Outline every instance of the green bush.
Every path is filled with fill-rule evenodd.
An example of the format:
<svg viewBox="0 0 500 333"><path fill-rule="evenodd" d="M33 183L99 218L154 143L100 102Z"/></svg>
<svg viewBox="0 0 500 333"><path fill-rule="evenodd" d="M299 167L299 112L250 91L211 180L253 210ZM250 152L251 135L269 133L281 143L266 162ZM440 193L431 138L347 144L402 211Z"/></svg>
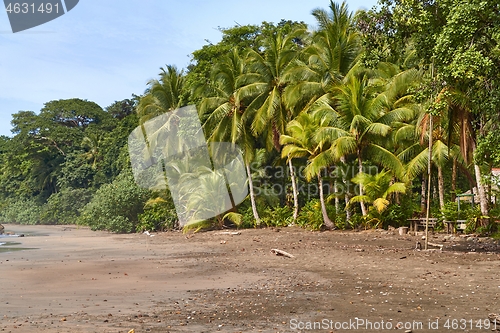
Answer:
<svg viewBox="0 0 500 333"><path fill-rule="evenodd" d="M119 233L125 233L134 232L138 223L138 217L144 210L144 205L151 194L150 191L140 188L135 183L132 175L129 171L121 174L110 184L103 185L94 195L89 203L83 208L82 213L78 219L78 223L90 226L92 230L106 230Z"/></svg>
<svg viewBox="0 0 500 333"><path fill-rule="evenodd" d="M252 207L248 205L245 205L245 202L243 202L238 209L239 212L241 212L242 218L242 222L239 226L239 228L255 228L256 226L256 222L253 213Z"/></svg>
<svg viewBox="0 0 500 333"><path fill-rule="evenodd" d="M441 213L446 221L455 221L459 219L458 212L458 206L457 202L453 202L449 201L451 202L446 202L443 208L442 210L441 208Z"/></svg>
<svg viewBox="0 0 500 333"><path fill-rule="evenodd" d="M476 232L476 230L480 226L480 222L483 217L481 211L479 204L474 206L466 209L462 212L461 210L460 215L461 216L465 216L467 221L466 224L466 228L465 232L467 233L471 233Z"/></svg>
<svg viewBox="0 0 500 333"><path fill-rule="evenodd" d="M139 222L136 227L136 231L140 232L148 230L149 231L162 231L177 228L178 220L174 204L172 200L166 200L162 198L154 198L145 203L144 212L139 215Z"/></svg>
<svg viewBox="0 0 500 333"><path fill-rule="evenodd" d="M59 192L51 195L44 206L41 216L41 223L46 224L75 224L80 215L80 211L90 200L92 196L91 191L87 189L74 189L68 188L62 190Z"/></svg>
<svg viewBox="0 0 500 333"><path fill-rule="evenodd" d="M32 225L40 223L40 216L42 211L42 207L39 203L32 199L26 199L23 198L15 200L8 200L0 212L0 223L4 223L27 224Z"/></svg>
<svg viewBox="0 0 500 333"><path fill-rule="evenodd" d="M407 220L411 215L411 211L405 209L402 205L396 204L391 204L380 214L379 218L382 223L383 228L385 229L389 226L398 227L403 226L407 226Z"/></svg>
<svg viewBox="0 0 500 333"><path fill-rule="evenodd" d="M271 207L266 208L261 216L260 215L262 223L269 227L271 226L278 227L283 227L287 226L293 222L293 212L291 208L287 206L282 207L278 206L279 207L269 208Z"/></svg>
<svg viewBox="0 0 500 333"><path fill-rule="evenodd" d="M323 218L321 208L321 202L317 199L312 199L306 203L299 213L297 219L296 224L304 228L312 230L321 230L323 223ZM331 205L327 205L327 212L329 217L333 222L336 219L335 214L335 209Z"/></svg>
<svg viewBox="0 0 500 333"><path fill-rule="evenodd" d="M335 216L334 223L336 228L341 230L345 230L348 229L349 225L346 214L345 213L343 214L339 214Z"/></svg>
<svg viewBox="0 0 500 333"><path fill-rule="evenodd" d="M350 220L347 221L351 229L355 230L365 225L365 220L363 216L359 213L355 213L357 214L352 215Z"/></svg>

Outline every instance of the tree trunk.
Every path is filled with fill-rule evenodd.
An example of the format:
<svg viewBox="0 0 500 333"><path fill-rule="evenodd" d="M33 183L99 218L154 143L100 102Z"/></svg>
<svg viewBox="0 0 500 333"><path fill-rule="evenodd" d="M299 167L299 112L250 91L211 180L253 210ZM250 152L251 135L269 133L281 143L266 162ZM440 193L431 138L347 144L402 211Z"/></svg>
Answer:
<svg viewBox="0 0 500 333"><path fill-rule="evenodd" d="M451 195L451 201L454 202L455 202L456 198L456 191L457 173L457 159L453 157L452 177L451 184L451 190L452 188Z"/></svg>
<svg viewBox="0 0 500 333"><path fill-rule="evenodd" d="M257 209L255 200L255 196L253 188L253 183L251 173L250 164L246 162L247 175L248 173L249 187L250 197L253 214L256 221L256 225L260 225L261 223L260 217L259 217Z"/></svg>
<svg viewBox="0 0 500 333"><path fill-rule="evenodd" d="M439 200L440 208L443 209L444 207L445 202L444 199L444 180L443 176L442 167L438 165L437 167L438 171L438 188Z"/></svg>
<svg viewBox="0 0 500 333"><path fill-rule="evenodd" d="M294 169L293 166L291 159L289 159L288 162L290 171L292 186L294 202L294 208L293 217L294 221L297 219L299 210L298 194L296 182Z"/></svg>
<svg viewBox="0 0 500 333"><path fill-rule="evenodd" d="M338 214L340 210L340 198L338 196L338 187L336 179L334 182L334 186L335 202L335 208L336 214Z"/></svg>
<svg viewBox="0 0 500 333"><path fill-rule="evenodd" d="M361 174L363 171L361 154L359 150L358 151L358 172ZM362 215L366 217L367 213L366 207L364 202L360 202L361 212L362 210ZM360 196L364 195L363 191L363 187L362 184L359 184L359 194Z"/></svg>
<svg viewBox="0 0 500 333"><path fill-rule="evenodd" d="M476 178L477 188L477 192L479 197L480 203L481 212L483 216L488 216L488 204L485 191L484 186L481 181L481 173L479 165L475 164L474 165L474 169Z"/></svg>
<svg viewBox="0 0 500 333"><path fill-rule="evenodd" d="M426 174L423 174L422 176L421 201L421 213L422 215L425 213L426 209L426 203L427 189L427 185Z"/></svg>
<svg viewBox="0 0 500 333"><path fill-rule="evenodd" d="M350 221L352 216L351 211L349 207L349 202L350 198L349 193L349 189L348 184L346 179L344 179L344 174L342 171L341 175L342 181L344 186L343 187L344 197L345 203L346 221ZM346 160L344 155L340 159L341 163L343 163L345 168L346 164Z"/></svg>
<svg viewBox="0 0 500 333"><path fill-rule="evenodd" d="M335 229L335 227L333 223L329 218L327 212L325 203L324 198L323 187L323 183L322 178L320 173L318 173L318 180L320 199L321 207L324 225L330 230Z"/></svg>
<svg viewBox="0 0 500 333"><path fill-rule="evenodd" d="M348 204L350 199L348 194L346 192L345 196L346 208L345 207L346 216L346 220L349 221L350 221L352 216L351 211Z"/></svg>

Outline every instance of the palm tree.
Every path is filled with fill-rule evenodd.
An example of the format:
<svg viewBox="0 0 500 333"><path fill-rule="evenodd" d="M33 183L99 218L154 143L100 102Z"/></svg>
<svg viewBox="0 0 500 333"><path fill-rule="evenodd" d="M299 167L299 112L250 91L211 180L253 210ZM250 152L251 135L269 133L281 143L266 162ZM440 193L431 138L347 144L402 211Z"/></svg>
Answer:
<svg viewBox="0 0 500 333"><path fill-rule="evenodd" d="M268 35L264 41L264 49L263 53L253 50L249 50L249 71L245 76L247 82L240 90L240 98L250 97L253 101L247 106L251 121L251 128L255 136L264 135L268 149L275 149L280 153L281 147L279 140L281 134L285 133L286 124L295 117L285 103L283 95L285 87L289 82L286 74L293 64L294 60L298 57L301 46L297 42L305 33L305 29L297 28L288 33L283 29L278 28L275 32ZM288 164L290 169L294 200L294 220L298 214L298 194L293 166L290 158Z"/></svg>
<svg viewBox="0 0 500 333"><path fill-rule="evenodd" d="M406 185L401 182L393 182L393 176L387 171L383 171L374 175L364 173L360 173L353 178L353 182L364 187L365 194L359 195L351 198L349 204L362 202L371 205L375 211L374 213L380 214L390 205L389 196L396 193L406 193ZM371 220L378 220L375 218Z"/></svg>
<svg viewBox="0 0 500 333"><path fill-rule="evenodd" d="M330 0L330 12L320 9L315 9L312 13L319 25L320 29L316 34L313 41L313 47L309 49L309 62L317 64L321 68L325 69L331 80L335 82L342 80L356 62L361 50L360 43L359 34L355 28L353 14L348 10L348 6L345 1L340 5Z"/></svg>
<svg viewBox="0 0 500 333"><path fill-rule="evenodd" d="M279 142L284 146L282 152L282 157L290 159L304 157L308 159L308 164L304 171L307 179L309 182L313 177L317 177L318 181L321 207L324 224L328 229L334 229L335 227L333 223L328 216L325 203L323 183L321 172L325 170L329 162L324 159L325 155L321 154L327 146L318 133L322 131L324 126L328 126L328 122L325 122L326 118L321 117L322 113L318 112L312 114L304 112L287 124L287 131L288 135L282 135Z"/></svg>
<svg viewBox="0 0 500 333"><path fill-rule="evenodd" d="M335 126L334 113L331 106L333 97L332 92L335 86L341 84L343 79L355 64L361 50L359 35L355 28L353 17L345 2L340 5L330 1L330 11L319 9L314 10L313 14L318 22L319 28L313 35L311 44L304 49L300 56L287 70L285 74L285 79L289 84L284 91L283 99L286 106L291 110L292 114L298 114L302 112L322 112L322 117L327 119L317 133L317 142L323 142L322 146L334 139ZM342 161L346 162L344 158L334 158L327 152L321 152L318 157L313 159L308 168L318 170L325 168L331 168L332 164ZM335 197L336 207L339 207L339 198ZM346 192L346 204L350 195ZM348 183L350 179L344 179L344 184Z"/></svg>
<svg viewBox="0 0 500 333"><path fill-rule="evenodd" d="M238 145L244 149L244 160L249 182L249 191L253 214L257 225L260 225L260 218L256 206L254 189L250 164L253 160L255 156L255 139L250 129L250 121L247 115L247 100L240 99L240 90L243 84L246 63L244 58L241 57L238 51L234 49L215 66L211 74L211 88L210 95L202 99L199 112L202 118L206 118L203 125L205 132L210 134L208 140L214 142L230 142Z"/></svg>
<svg viewBox="0 0 500 333"><path fill-rule="evenodd" d="M481 212L483 216L488 216L488 203L485 186L482 181L481 170L479 165L473 159L477 144L476 131L474 124L477 123L481 126L482 121L473 113L471 104L474 103L465 92L469 88L461 89L460 87L453 88L444 88L438 96L438 100L441 97L447 104L447 111L446 118L451 129L449 134L450 140L454 134L458 140L463 159L468 162L472 162L476 181L476 186L480 201Z"/></svg>
<svg viewBox="0 0 500 333"><path fill-rule="evenodd" d="M167 65L166 68L161 68L160 79L153 79L148 82L148 87L145 94L140 100L137 109L141 124L152 118L176 109L183 106L183 97L185 86L185 77L182 70L179 71L175 66Z"/></svg>
<svg viewBox="0 0 500 333"><path fill-rule="evenodd" d="M330 1L330 12L320 9L313 10L313 15L316 19L320 29L313 34L312 43L304 49L300 57L286 72L286 79L291 83L285 88L284 101L288 108L295 114L310 108L316 109L323 104L328 104L331 99L330 93L335 85L339 84L355 64L361 50L359 35L355 28L352 14L348 11L348 7L345 2L340 5Z"/></svg>
<svg viewBox="0 0 500 333"><path fill-rule="evenodd" d="M358 163L358 172L363 173L363 155L368 154L373 162L393 171L394 175L401 178L403 167L401 162L396 155L383 146L381 140L391 132L391 122L398 120L402 120L409 116L410 110L406 108L385 109L387 98L381 85L371 79L368 71L354 68L347 76L342 85L336 86L334 90L334 108L338 115L339 128L345 132L333 141L330 148L337 159L350 154L355 155ZM364 202L359 201L363 216L368 215ZM361 197L363 194L363 184L359 188Z"/></svg>
<svg viewBox="0 0 500 333"><path fill-rule="evenodd" d="M82 142L82 146L88 150L83 154L83 157L87 159L92 161L92 168L95 169L96 167L97 161L99 157L100 151L101 136L99 134L95 133L87 133L83 139Z"/></svg>

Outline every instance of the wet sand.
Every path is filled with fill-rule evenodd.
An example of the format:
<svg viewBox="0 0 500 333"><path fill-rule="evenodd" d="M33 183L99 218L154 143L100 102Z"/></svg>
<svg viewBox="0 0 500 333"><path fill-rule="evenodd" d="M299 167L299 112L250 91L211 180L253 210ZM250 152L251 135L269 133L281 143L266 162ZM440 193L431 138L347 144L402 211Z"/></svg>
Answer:
<svg viewBox="0 0 500 333"><path fill-rule="evenodd" d="M490 312L500 313L500 255L494 246L484 248L484 243L474 243L478 251L470 252L470 244L463 240L456 243L445 242L445 251L414 251L415 243L418 237L378 231L313 233L296 228L248 230L242 230L240 235L229 235L216 231L186 236L178 232L161 233L151 237L143 234L117 235L70 226L23 226L5 225L7 231L27 234L24 238L1 240L19 242L15 247L33 249L0 253L0 332L127 332L132 329L139 332L344 332L340 324L357 321L357 326L348 331L385 331L366 327L367 322L387 328L389 322L394 330L399 323L403 333L411 323L413 332L434 332L449 331L445 326L453 320L466 320L455 332L491 332L492 326L488 329L476 327L478 320L485 320ZM278 257L270 252L274 247L294 254L295 258ZM443 242L442 235L436 235L433 242ZM439 331L428 326L437 322Z"/></svg>

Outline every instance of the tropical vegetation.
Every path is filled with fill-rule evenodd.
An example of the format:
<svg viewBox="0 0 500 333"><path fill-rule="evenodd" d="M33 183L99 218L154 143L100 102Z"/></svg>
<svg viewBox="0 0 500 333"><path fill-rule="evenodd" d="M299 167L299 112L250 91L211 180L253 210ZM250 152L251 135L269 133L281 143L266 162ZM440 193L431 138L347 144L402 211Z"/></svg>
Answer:
<svg viewBox="0 0 500 333"><path fill-rule="evenodd" d="M476 194L478 207L469 209L475 227L492 233L498 209L495 200L499 188L491 170L500 165L499 115L500 85L500 9L498 3L488 0L457 1L381 0L376 8L352 13L346 3L330 2L328 8L311 10L318 27L311 31L304 22L287 21L221 28L222 40L193 52L191 64L185 70L169 65L161 68L157 79L150 80L143 94L116 102L104 109L91 101L76 99L48 101L40 112L20 111L13 115L11 137L0 137L0 222L60 224L77 223L115 232L131 232L179 228L173 197L168 189L141 189L134 180L129 156L128 137L135 128L143 126L150 120L184 106L195 104L207 143L228 142L239 146L247 176L247 196L243 202L234 204L227 214L218 214L186 229L299 225L313 230L404 225L408 217L425 215L428 202L432 214L445 219L452 215L456 195L470 191ZM217 192L232 186L212 182L206 177L195 194L201 202L205 193L217 199Z"/></svg>

